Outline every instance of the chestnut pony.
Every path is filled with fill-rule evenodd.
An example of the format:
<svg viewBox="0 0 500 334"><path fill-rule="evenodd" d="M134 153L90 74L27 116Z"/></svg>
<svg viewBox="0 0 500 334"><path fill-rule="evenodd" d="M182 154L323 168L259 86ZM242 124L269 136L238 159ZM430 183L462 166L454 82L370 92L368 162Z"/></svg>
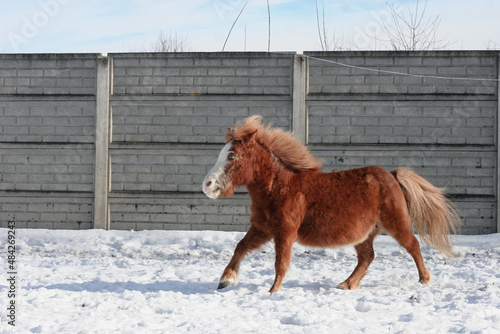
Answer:
<svg viewBox="0 0 500 334"><path fill-rule="evenodd" d="M221 151L217 162L205 178L202 185L204 193L212 199L231 196L238 187L245 185L252 199L250 228L238 245L220 280L218 290L237 283L239 266L246 254L271 240L275 242L275 280L269 293L281 290L282 282L290 264L293 244L297 241L304 245L316 247L336 247L346 245L354 245L359 260L352 274L337 287L344 289L357 289L374 257L373 239L384 230L393 237L414 258L418 271L420 284L430 284L432 274L425 268L418 241L412 231L412 225L424 241L446 255L453 256L449 238L450 230L454 232L460 222L451 203L445 198L442 189L437 188L408 168L399 168L391 172L375 166L328 173L321 172L321 162L287 132L261 124L261 116L256 115L248 118L228 131L225 137L226 144Z"/></svg>

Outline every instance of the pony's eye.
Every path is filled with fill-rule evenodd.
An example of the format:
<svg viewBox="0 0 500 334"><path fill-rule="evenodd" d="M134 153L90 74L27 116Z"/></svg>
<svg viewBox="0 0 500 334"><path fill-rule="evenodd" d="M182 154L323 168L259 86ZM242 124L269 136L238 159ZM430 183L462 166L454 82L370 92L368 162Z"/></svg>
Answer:
<svg viewBox="0 0 500 334"><path fill-rule="evenodd" d="M228 160L233 161L231 160L235 160L236 157L233 155L229 155L228 158Z"/></svg>

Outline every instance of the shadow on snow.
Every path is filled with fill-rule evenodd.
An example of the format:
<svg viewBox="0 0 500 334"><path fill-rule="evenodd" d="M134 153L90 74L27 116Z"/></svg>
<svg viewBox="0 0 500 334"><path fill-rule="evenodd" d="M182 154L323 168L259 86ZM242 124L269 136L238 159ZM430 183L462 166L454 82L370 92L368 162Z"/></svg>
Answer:
<svg viewBox="0 0 500 334"><path fill-rule="evenodd" d="M40 288L64 290L78 292L84 291L96 293L121 293L125 291L137 291L142 293L171 292L178 292L186 295L199 294L213 294L216 286L215 282L188 282L168 280L162 282L144 283L139 283L130 281L126 282L106 282L98 280L87 281L89 282L75 283L64 283L45 286L32 287L32 289L40 289Z"/></svg>

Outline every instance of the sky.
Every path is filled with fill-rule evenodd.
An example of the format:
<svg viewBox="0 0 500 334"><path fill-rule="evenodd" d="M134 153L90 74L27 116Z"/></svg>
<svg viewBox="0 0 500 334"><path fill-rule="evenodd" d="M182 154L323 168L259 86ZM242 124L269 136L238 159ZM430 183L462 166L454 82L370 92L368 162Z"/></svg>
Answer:
<svg viewBox="0 0 500 334"><path fill-rule="evenodd" d="M297 52L322 50L318 29L317 7L320 20L319 26L323 36L327 36L330 49L365 50L384 50L392 49L383 32L383 27L391 24L387 0L123 0L0 0L0 53L100 53L153 51L153 46L161 32L168 37L176 37L183 41L184 50L197 52L228 51L250 51ZM436 37L439 46L451 50L471 50L500 49L500 0L427 0L426 19L440 19ZM397 12L409 17L408 13L414 11L417 0L391 0ZM420 9L425 4L425 0L420 0Z"/></svg>

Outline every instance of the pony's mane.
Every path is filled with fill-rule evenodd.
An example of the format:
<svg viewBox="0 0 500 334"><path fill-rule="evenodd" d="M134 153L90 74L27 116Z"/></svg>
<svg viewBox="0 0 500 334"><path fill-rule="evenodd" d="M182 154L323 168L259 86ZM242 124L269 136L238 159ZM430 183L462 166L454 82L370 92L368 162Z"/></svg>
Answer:
<svg viewBox="0 0 500 334"><path fill-rule="evenodd" d="M261 122L262 116L258 115L254 115L236 124L234 129L228 131L225 137L226 143L232 140L242 140L255 132L255 140L271 152L286 166L291 169L300 171L314 169L321 169L323 163L310 152L307 148L294 138L291 132L284 131L278 128L272 128L271 125L263 125Z"/></svg>

